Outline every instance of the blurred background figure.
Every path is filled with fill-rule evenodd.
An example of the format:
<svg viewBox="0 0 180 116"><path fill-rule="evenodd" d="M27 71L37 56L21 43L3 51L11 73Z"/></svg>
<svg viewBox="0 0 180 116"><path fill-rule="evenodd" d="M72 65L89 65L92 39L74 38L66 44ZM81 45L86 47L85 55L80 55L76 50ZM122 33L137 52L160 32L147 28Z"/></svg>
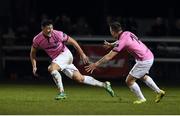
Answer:
<svg viewBox="0 0 180 116"><path fill-rule="evenodd" d="M157 17L154 21L150 28L150 29L147 33L148 36L166 36L167 34L167 26L164 19L161 17Z"/></svg>
<svg viewBox="0 0 180 116"><path fill-rule="evenodd" d="M180 36L180 19L176 19L172 28L172 30L171 35L174 36Z"/></svg>
<svg viewBox="0 0 180 116"><path fill-rule="evenodd" d="M85 17L81 17L77 19L77 21L73 26L73 31L74 35L83 36L87 35L85 36L91 36L92 34L92 30L86 20Z"/></svg>
<svg viewBox="0 0 180 116"><path fill-rule="evenodd" d="M55 19L55 25L54 23L55 29L61 30L63 30L68 34L72 34L72 25L71 18L65 14L60 15L62 16L57 16Z"/></svg>
<svg viewBox="0 0 180 116"><path fill-rule="evenodd" d="M5 45L9 45L10 46L15 44L16 38L16 34L14 30L11 26L9 26L6 31L2 34L2 39L3 37L4 43Z"/></svg>

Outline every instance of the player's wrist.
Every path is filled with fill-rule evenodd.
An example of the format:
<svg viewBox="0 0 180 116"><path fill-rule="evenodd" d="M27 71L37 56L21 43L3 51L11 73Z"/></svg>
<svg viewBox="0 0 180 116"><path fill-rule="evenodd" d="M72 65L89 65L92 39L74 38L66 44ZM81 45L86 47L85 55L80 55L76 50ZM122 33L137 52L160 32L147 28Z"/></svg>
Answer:
<svg viewBox="0 0 180 116"><path fill-rule="evenodd" d="M85 53L81 53L80 57L81 55L81 58L85 58L86 56L86 54Z"/></svg>
<svg viewBox="0 0 180 116"><path fill-rule="evenodd" d="M97 62L93 64L95 65L93 66L98 67L99 65L99 63Z"/></svg>

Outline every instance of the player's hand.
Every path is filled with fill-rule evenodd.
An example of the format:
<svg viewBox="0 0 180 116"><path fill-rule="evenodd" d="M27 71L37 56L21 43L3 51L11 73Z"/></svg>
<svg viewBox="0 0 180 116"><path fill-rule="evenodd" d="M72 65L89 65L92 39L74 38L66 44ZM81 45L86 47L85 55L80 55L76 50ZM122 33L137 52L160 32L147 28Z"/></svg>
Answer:
<svg viewBox="0 0 180 116"><path fill-rule="evenodd" d="M82 56L81 54L81 59L85 65L86 64L89 62L89 58L84 54Z"/></svg>
<svg viewBox="0 0 180 116"><path fill-rule="evenodd" d="M111 43L106 41L105 39L104 41L104 45L112 46L111 45Z"/></svg>
<svg viewBox="0 0 180 116"><path fill-rule="evenodd" d="M96 63L93 63L87 66L85 66L85 70L86 72L90 72L92 75L93 72L97 67Z"/></svg>
<svg viewBox="0 0 180 116"><path fill-rule="evenodd" d="M38 74L36 73L37 69L35 66L33 69L33 75L36 77L38 77Z"/></svg>
<svg viewBox="0 0 180 116"><path fill-rule="evenodd" d="M104 39L104 43L103 47L106 49L108 49L112 47L112 44L108 42L105 40Z"/></svg>

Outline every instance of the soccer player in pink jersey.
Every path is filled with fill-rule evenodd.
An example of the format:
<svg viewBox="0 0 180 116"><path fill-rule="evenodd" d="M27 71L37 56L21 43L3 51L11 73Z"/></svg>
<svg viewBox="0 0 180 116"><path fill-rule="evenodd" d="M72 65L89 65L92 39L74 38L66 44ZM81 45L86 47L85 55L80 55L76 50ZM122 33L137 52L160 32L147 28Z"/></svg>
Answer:
<svg viewBox="0 0 180 116"><path fill-rule="evenodd" d="M139 79L143 81L149 87L157 93L157 95L155 101L157 103L160 101L165 94L165 91L161 90L155 83L150 76L148 76L149 71L153 63L154 59L153 53L148 48L147 46L140 41L136 35L131 32L127 31L123 31L119 22L114 22L110 24L110 31L113 38L117 40L116 41L112 43L110 43L106 41L104 42L105 46L110 47L112 47L112 50L102 58L96 62L91 64L90 65L85 67L86 71L92 73L94 69L95 69L100 65L107 62L117 55L122 49L126 50L135 58L136 62L136 63L129 73L126 79L126 82L131 91L137 96L138 100L137 100L132 103L136 104L140 104L146 102L146 100L141 91L139 86L136 82L137 79Z"/></svg>
<svg viewBox="0 0 180 116"><path fill-rule="evenodd" d="M64 92L64 88L63 86L61 74L58 72L61 71L68 77L81 83L88 84L94 86L102 87L105 88L108 93L113 97L114 95L114 91L112 90L110 82L106 81L107 82L101 82L97 80L90 76L84 75L82 75L74 65L72 62L73 62L73 56L69 49L66 47L66 43L72 45L73 45L79 54L84 64L88 63L88 58L83 51L77 42L72 38L61 31L55 30L53 28L53 22L50 20L43 20L41 26L42 31L37 35L34 37L30 53L30 57L32 65L32 71L35 76L37 76L37 72L36 74L37 68L36 59L36 55L38 48L43 49L49 56L52 60L52 61L48 68L49 73L52 75L53 79L57 86L59 90L59 91L58 95L54 98L57 100L66 98L66 94Z"/></svg>

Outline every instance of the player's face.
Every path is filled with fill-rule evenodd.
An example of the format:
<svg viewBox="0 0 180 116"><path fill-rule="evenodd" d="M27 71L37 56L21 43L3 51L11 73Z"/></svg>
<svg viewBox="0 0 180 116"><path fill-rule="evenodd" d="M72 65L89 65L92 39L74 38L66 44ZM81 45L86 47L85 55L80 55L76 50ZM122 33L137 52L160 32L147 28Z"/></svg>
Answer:
<svg viewBox="0 0 180 116"><path fill-rule="evenodd" d="M43 34L49 37L51 37L51 34L53 30L53 25L51 24L49 25L48 25L42 28L42 30Z"/></svg>
<svg viewBox="0 0 180 116"><path fill-rule="evenodd" d="M110 26L110 32L113 38L116 38L116 33L113 31L112 30Z"/></svg>

